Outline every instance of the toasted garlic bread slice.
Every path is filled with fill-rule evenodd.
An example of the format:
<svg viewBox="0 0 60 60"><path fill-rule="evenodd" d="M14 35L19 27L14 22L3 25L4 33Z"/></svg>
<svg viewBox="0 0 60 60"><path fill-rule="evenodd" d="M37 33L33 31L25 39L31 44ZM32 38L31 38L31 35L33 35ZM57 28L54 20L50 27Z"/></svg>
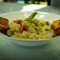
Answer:
<svg viewBox="0 0 60 60"><path fill-rule="evenodd" d="M60 35L60 20L55 21L53 22L54 30L57 35Z"/></svg>
<svg viewBox="0 0 60 60"><path fill-rule="evenodd" d="M9 24L8 23L9 21L5 18L0 17L0 31L4 31L8 29L9 29Z"/></svg>

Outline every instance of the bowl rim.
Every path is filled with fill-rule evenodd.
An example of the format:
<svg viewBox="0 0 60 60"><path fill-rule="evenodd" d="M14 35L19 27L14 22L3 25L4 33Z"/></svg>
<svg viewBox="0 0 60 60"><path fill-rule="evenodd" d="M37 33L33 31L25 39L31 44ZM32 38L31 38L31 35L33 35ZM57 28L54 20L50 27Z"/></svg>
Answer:
<svg viewBox="0 0 60 60"><path fill-rule="evenodd" d="M40 41L44 41L51 40L60 39L60 37L57 37L49 39L39 39L41 40L36 39L32 40L34 39L22 39L14 38L7 36L4 34L1 35L4 36L6 38L13 39L11 40L23 41L33 41L31 42L38 41L36 42ZM0 31L0 33L1 33L1 32ZM60 36L60 35L59 34L59 36Z"/></svg>
<svg viewBox="0 0 60 60"><path fill-rule="evenodd" d="M47 12L35 11L15 11L11 12L3 13L0 15L0 17L7 14L14 13L25 12L33 12L42 13L53 14L59 16L60 16L59 14L58 14Z"/></svg>
<svg viewBox="0 0 60 60"><path fill-rule="evenodd" d="M36 39L32 40L33 39L21 39L9 37L3 34L2 34L4 37L9 38L14 40L23 41L43 41L50 40L54 39L52 40L59 39L60 39L60 37L57 37L49 39L39 39L41 40ZM34 11L13 11L15 12L10 12L2 14L0 16L1 18L4 14L5 15L12 13L16 13L19 12L17 13L22 12L33 12L42 13L53 14L59 16L60 16L60 15L52 13L46 12ZM59 34L59 36L60 36L60 35Z"/></svg>

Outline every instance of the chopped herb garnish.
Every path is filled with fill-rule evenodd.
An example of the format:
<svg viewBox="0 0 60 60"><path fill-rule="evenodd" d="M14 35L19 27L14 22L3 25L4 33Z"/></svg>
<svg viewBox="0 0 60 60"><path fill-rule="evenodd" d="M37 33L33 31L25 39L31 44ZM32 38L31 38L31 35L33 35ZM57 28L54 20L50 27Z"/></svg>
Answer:
<svg viewBox="0 0 60 60"><path fill-rule="evenodd" d="M45 25L49 25L49 22L48 21L44 22L47 24Z"/></svg>
<svg viewBox="0 0 60 60"><path fill-rule="evenodd" d="M48 31L48 29L45 29L45 31Z"/></svg>
<svg viewBox="0 0 60 60"><path fill-rule="evenodd" d="M50 25L51 29L54 29L53 24Z"/></svg>
<svg viewBox="0 0 60 60"><path fill-rule="evenodd" d="M15 32L19 32L17 29Z"/></svg>
<svg viewBox="0 0 60 60"><path fill-rule="evenodd" d="M39 33L40 32L37 32L37 36Z"/></svg>

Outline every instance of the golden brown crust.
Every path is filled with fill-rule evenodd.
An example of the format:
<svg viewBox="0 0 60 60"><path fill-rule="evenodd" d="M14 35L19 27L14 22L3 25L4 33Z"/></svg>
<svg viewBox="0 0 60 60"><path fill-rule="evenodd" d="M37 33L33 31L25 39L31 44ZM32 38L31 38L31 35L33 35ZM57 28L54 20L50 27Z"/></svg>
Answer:
<svg viewBox="0 0 60 60"><path fill-rule="evenodd" d="M53 22L54 30L57 35L60 35L60 20L55 21Z"/></svg>
<svg viewBox="0 0 60 60"><path fill-rule="evenodd" d="M4 31L8 29L9 29L9 27L8 20L5 18L0 17L0 31Z"/></svg>
<svg viewBox="0 0 60 60"><path fill-rule="evenodd" d="M60 35L60 28L57 28L55 31L56 34L59 35Z"/></svg>

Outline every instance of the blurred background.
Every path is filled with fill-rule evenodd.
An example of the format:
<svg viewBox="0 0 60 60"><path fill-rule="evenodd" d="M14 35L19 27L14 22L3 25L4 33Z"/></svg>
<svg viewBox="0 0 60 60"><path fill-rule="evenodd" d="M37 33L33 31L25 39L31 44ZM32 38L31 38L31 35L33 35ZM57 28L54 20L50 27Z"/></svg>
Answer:
<svg viewBox="0 0 60 60"><path fill-rule="evenodd" d="M0 0L0 2L9 2L22 4L35 4L46 5L50 5L51 4L51 0Z"/></svg>
<svg viewBox="0 0 60 60"><path fill-rule="evenodd" d="M37 11L48 12L53 13L60 14L59 11L60 13L60 0L0 0L0 14L3 13L11 12L16 11Z"/></svg>

